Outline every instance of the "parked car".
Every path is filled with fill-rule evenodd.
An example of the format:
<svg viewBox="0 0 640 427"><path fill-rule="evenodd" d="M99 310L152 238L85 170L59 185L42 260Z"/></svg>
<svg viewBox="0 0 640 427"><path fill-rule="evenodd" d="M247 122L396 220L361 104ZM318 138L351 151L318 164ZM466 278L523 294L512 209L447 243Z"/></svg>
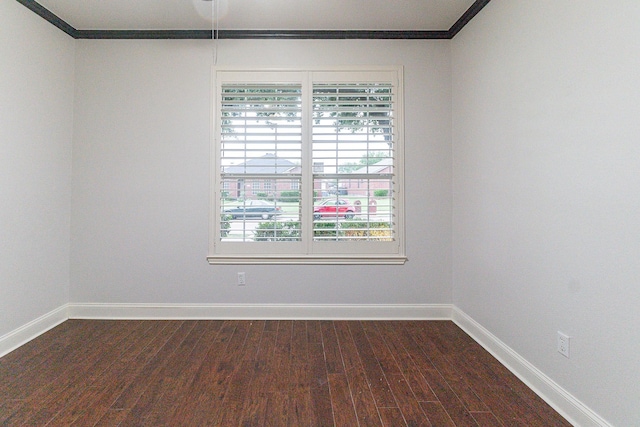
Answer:
<svg viewBox="0 0 640 427"><path fill-rule="evenodd" d="M225 209L224 213L231 215L232 219L258 217L256 218L268 219L272 218L283 213L281 208L272 203L262 200L246 200L240 205L233 208Z"/></svg>
<svg viewBox="0 0 640 427"><path fill-rule="evenodd" d="M354 206L347 200L343 199L327 199L318 205L314 206L314 219L320 219L324 217L343 217L347 219L353 218L355 210Z"/></svg>

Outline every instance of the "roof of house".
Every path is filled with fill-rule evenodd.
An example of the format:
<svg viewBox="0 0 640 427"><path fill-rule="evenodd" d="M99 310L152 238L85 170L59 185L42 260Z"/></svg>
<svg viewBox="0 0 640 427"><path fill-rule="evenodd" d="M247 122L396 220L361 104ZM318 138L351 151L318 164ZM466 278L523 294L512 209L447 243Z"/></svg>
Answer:
<svg viewBox="0 0 640 427"><path fill-rule="evenodd" d="M298 166L287 159L277 157L273 154L269 153L261 157L252 159L240 164L232 166L228 166L224 168L224 173L229 174L266 174L275 173L279 174L286 173Z"/></svg>
<svg viewBox="0 0 640 427"><path fill-rule="evenodd" d="M353 171L352 174L372 174L379 173L385 169L389 167L393 166L394 158L384 158L378 162L373 164L367 165Z"/></svg>

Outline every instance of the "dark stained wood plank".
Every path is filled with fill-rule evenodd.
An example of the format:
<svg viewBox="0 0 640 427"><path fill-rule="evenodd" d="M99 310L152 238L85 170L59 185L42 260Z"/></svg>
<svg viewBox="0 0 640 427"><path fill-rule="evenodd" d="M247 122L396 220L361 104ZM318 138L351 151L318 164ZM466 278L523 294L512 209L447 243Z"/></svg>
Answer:
<svg viewBox="0 0 640 427"><path fill-rule="evenodd" d="M134 425L139 425L142 419L148 422L148 417L156 406L161 400L165 393L173 388L177 386L177 380L186 365L185 361L189 360L189 356L204 333L206 324L200 322L188 322L191 329L185 328L189 331L185 337L172 354L166 358L166 363L149 378L149 387L144 391L130 411L127 417L122 421L121 426Z"/></svg>
<svg viewBox="0 0 640 427"><path fill-rule="evenodd" d="M29 369L34 369L44 362L51 360L52 353L55 349L60 347L62 343L69 343L73 338L79 329L84 326L82 322L68 320L45 333L24 344L20 347L18 352L11 352L0 358L0 384L6 386L10 386L10 380L19 380L16 372L26 373Z"/></svg>
<svg viewBox="0 0 640 427"><path fill-rule="evenodd" d="M125 336L115 351L104 351L98 355L99 360L90 369L90 374L84 376L83 380L78 382L78 385L82 384L86 386L76 390L74 396L67 392L60 396L64 408L54 416L52 422L62 425L72 425L79 418L84 419L94 417L93 425L104 413L117 396L111 395L106 399L102 400L104 390L103 385L111 383L119 377L109 373L121 366L121 361L126 359L133 354L139 354L148 342L146 336L156 337L165 329L159 325L141 321L138 328L130 334ZM41 416L41 420L46 420L47 416ZM49 410L54 405L47 405Z"/></svg>
<svg viewBox="0 0 640 427"><path fill-rule="evenodd" d="M486 427L505 427L491 412L472 412L471 414L478 424L479 426Z"/></svg>
<svg viewBox="0 0 640 427"><path fill-rule="evenodd" d="M357 418L354 405L349 388L347 380L344 374L328 374L331 404L333 410L334 424L337 426L354 426L358 424Z"/></svg>
<svg viewBox="0 0 640 427"><path fill-rule="evenodd" d="M171 356L193 327L193 322L176 321L178 327L157 351L147 362L143 369L139 372L135 379L122 393L117 399L111 407L115 409L126 409L130 410L137 402L154 380L159 379L159 374Z"/></svg>
<svg viewBox="0 0 640 427"><path fill-rule="evenodd" d="M472 340L459 328L451 322L435 322L427 332L431 340L438 341L440 346L447 352L451 354L457 353L466 356L453 359L449 362L460 371L469 382L473 381L477 389L481 389L485 400L492 410L504 423L513 423L527 425L550 425L566 426L570 425L494 358L489 355L481 346ZM443 336L450 337L447 341L443 340ZM477 363L482 360L486 363ZM461 362L466 359L465 363Z"/></svg>
<svg viewBox="0 0 640 427"><path fill-rule="evenodd" d="M237 408L225 407L224 403L230 388L234 386L232 380L237 371L249 365L245 357L245 346L246 342L254 343L262 333L265 322L230 321L235 324L235 329L231 338L226 345L225 350L215 364L205 367L208 371L200 378L210 384L201 386L198 404L194 409L193 413L182 413L189 417L193 425L204 426L216 426L223 425L221 419L228 416L227 412L236 410ZM184 418L174 417L175 423L179 425L184 422ZM255 351L253 345L248 352ZM235 389L231 393L238 393Z"/></svg>
<svg viewBox="0 0 640 427"><path fill-rule="evenodd" d="M430 363L425 363L420 366L422 374L434 392L439 401L457 426L473 427L478 425L477 424L467 409L446 381L434 366ZM403 328L400 335L405 342L408 348L414 347L422 350L422 356L417 356L416 360L424 356L429 360L428 353L424 351L422 339L415 339L411 332Z"/></svg>
<svg viewBox="0 0 640 427"><path fill-rule="evenodd" d="M324 354L323 347L321 342L309 343L309 364L308 368L311 376L310 394L313 414L318 426L332 426L334 425L329 386L326 366L324 362Z"/></svg>
<svg viewBox="0 0 640 427"><path fill-rule="evenodd" d="M349 323L349 329L357 347L367 380L375 400L377 408L397 407L397 404L388 384L383 371L363 328L362 322Z"/></svg>
<svg viewBox="0 0 640 427"><path fill-rule="evenodd" d="M384 340L399 366L401 372L403 372L410 387L415 396L416 400L420 401L429 402L437 401L437 399L427 382L421 374L419 369L413 359L411 358L410 351L404 347L396 335L396 330L402 326L397 322L379 322L378 326Z"/></svg>
<svg viewBox="0 0 640 427"><path fill-rule="evenodd" d="M218 405L214 397L219 387L213 382L217 373L216 368L227 352L227 350L234 340L235 333L238 323L234 321L225 321L211 344L207 353L202 363L199 368L195 369L196 373L193 379L185 392L180 405L172 411L172 414L167 417L169 421L167 425L171 426L189 423L193 425L203 424L199 419L206 418L207 412L211 405Z"/></svg>
<svg viewBox="0 0 640 427"><path fill-rule="evenodd" d="M292 333L290 365L290 381L288 389L289 393L288 426L313 426L317 424L313 413L311 399L311 378L308 366L308 346L307 321L294 321L292 327Z"/></svg>
<svg viewBox="0 0 640 427"><path fill-rule="evenodd" d="M321 329L322 339L325 356L325 362L328 374L340 373L344 373L344 366L334 327L334 323L330 321L321 321Z"/></svg>
<svg viewBox="0 0 640 427"><path fill-rule="evenodd" d="M97 326L96 330L101 332L96 333L92 338L97 345L89 346L84 345L71 351L71 356L55 366L52 366L50 372L54 373L49 382L34 390L28 398L24 399L21 407L10 417L5 421L9 424L13 418L20 419L31 425L39 425L44 424L52 418L80 393L86 389L92 382L97 372L101 372L113 363L114 358L121 354L122 350L118 346L114 346L114 339L116 344L142 324L138 322L120 322L106 321Z"/></svg>
<svg viewBox="0 0 640 427"><path fill-rule="evenodd" d="M366 334L377 358L379 360L390 388L408 426L417 427L431 427L431 424L419 405L415 405L417 400L395 360L394 356L388 348L377 327L377 322L365 322L363 325Z"/></svg>
<svg viewBox="0 0 640 427"><path fill-rule="evenodd" d="M74 332L73 338L68 340L64 339L52 345L44 359L40 359L34 364L18 364L10 377L0 384L0 400L24 399L35 391L49 384L63 373L68 367L67 361L77 358L88 349L78 346L77 342L87 342L93 337L97 337L102 333L108 333L108 322L101 322L92 326L82 322ZM19 354L14 351L9 355L15 358ZM0 421L5 420L0 415ZM28 383L29 387L23 385Z"/></svg>
<svg viewBox="0 0 640 427"><path fill-rule="evenodd" d="M358 352L357 348L350 333L347 321L339 321L335 323L335 328L342 357L345 367L345 374L350 389L353 402L358 421L360 427L369 427L380 426L382 422L367 380Z"/></svg>
<svg viewBox="0 0 640 427"><path fill-rule="evenodd" d="M151 327L144 331L144 335L137 337L132 337L132 347L104 373L98 377L87 392L75 399L73 405L84 408L84 412L78 415L72 425L82 426L100 423L104 420L117 419L121 421L128 412L115 409L111 411L111 405L131 384L146 364L166 342L167 336L171 336L179 326L179 322L144 322ZM64 413L58 417L64 419Z"/></svg>
<svg viewBox="0 0 640 427"><path fill-rule="evenodd" d="M266 426L273 427L280 427L289 425L290 394L287 392L271 392L266 400L266 416L263 424L256 425L256 427Z"/></svg>
<svg viewBox="0 0 640 427"><path fill-rule="evenodd" d="M449 427L472 426L548 426L569 427L568 423L451 321L239 321L110 321L74 320L65 323L0 359L0 425L94 426L296 426L408 426L428 425Z"/></svg>
<svg viewBox="0 0 640 427"><path fill-rule="evenodd" d="M449 386L455 393L469 411L480 412L488 411L486 404L482 401L468 383L469 378L464 375L461 370L461 364L452 364L456 357L448 357L440 352L441 347L434 343L433 334L425 334L423 339L421 339L421 344L430 357L431 362L443 377Z"/></svg>
<svg viewBox="0 0 640 427"><path fill-rule="evenodd" d="M420 406L429 419L433 426L444 427L456 427L449 415L440 402L428 401L419 402ZM483 424L478 424L483 427Z"/></svg>
<svg viewBox="0 0 640 427"><path fill-rule="evenodd" d="M399 408L385 407L380 408L380 415L382 420L385 427L406 427L407 425L406 421L405 421Z"/></svg>
<svg viewBox="0 0 640 427"><path fill-rule="evenodd" d="M264 425L267 413L267 400L269 395L276 390L273 382L276 374L273 364L277 335L277 322L268 321L256 346L257 350L249 360L244 377L238 377L234 381L244 381L246 387L239 388L240 394L232 408L235 413L233 419L228 422L238 419L237 425L257 426ZM227 409L227 414L231 411Z"/></svg>
<svg viewBox="0 0 640 427"><path fill-rule="evenodd" d="M224 322L220 320L199 321L204 328L204 332L190 355L183 362L185 366L181 373L175 378L171 387L166 391L161 400L145 419L145 425L150 426L169 426L172 418L175 412L184 402L189 396L188 392L212 345L219 333ZM80 425L90 425L88 421Z"/></svg>

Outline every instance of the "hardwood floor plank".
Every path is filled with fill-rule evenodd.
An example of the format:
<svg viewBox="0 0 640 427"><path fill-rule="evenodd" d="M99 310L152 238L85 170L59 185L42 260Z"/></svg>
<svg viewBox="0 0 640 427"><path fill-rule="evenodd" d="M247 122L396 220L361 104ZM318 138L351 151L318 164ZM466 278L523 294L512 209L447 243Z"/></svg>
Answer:
<svg viewBox="0 0 640 427"><path fill-rule="evenodd" d="M222 404L224 408L221 418L221 425L258 425L264 421L266 402L266 398L272 383L271 370L268 365L274 354L275 341L277 334L277 324L268 321L258 328L254 328L255 332L247 341L245 355L241 362L240 370L235 371Z"/></svg>
<svg viewBox="0 0 640 427"><path fill-rule="evenodd" d="M357 347L367 380L375 400L376 406L380 408L398 407L383 372L379 362L376 358L375 354L363 328L362 322L349 323L349 329Z"/></svg>
<svg viewBox="0 0 640 427"><path fill-rule="evenodd" d="M449 415L440 402L428 401L419 402L420 406L429 419L433 426L444 427L456 427ZM478 423L482 427L486 427L482 424Z"/></svg>
<svg viewBox="0 0 640 427"><path fill-rule="evenodd" d="M0 425L5 426L169 426L288 426L295 427L340 426L432 426L454 427L477 426L570 427L564 419L451 321L321 321L315 320L277 321L116 321L74 320L66 322L0 359Z"/></svg>
<svg viewBox="0 0 640 427"><path fill-rule="evenodd" d="M39 360L34 366L26 363L17 366L6 382L0 383L0 399L4 400L13 399L18 400L25 399L29 395L55 380L68 366L64 362L77 357L87 350L73 345L75 340L82 342L90 340L92 336L97 336L101 333L107 333L106 323L102 322L95 325L82 324L73 332L73 338L60 340L51 346L45 359ZM27 389L24 384L30 384ZM0 421L4 420L0 415Z"/></svg>
<svg viewBox="0 0 640 427"><path fill-rule="evenodd" d="M230 321L236 325L233 333L220 357L215 364L207 367L208 372L200 378L208 383L201 388L198 404L192 414L184 413L185 416L189 416L194 425L203 426L222 426L222 419L228 411L236 410L235 408L225 407L224 402L232 382L232 378L237 371L246 365L246 361L243 360L245 355L245 345L247 341L253 344L264 328L264 322ZM175 422L183 422L180 418ZM254 351L253 347L248 351Z"/></svg>
<svg viewBox="0 0 640 427"><path fill-rule="evenodd" d="M405 421L399 408L388 407L380 408L380 413L383 423L384 427L406 427L407 425L406 421Z"/></svg>
<svg viewBox="0 0 640 427"><path fill-rule="evenodd" d="M172 322L176 328L174 332L165 338L165 340L157 351L147 360L142 370L140 370L135 378L112 405L112 409L126 409L130 410L149 386L152 380L157 379L157 374L163 367L167 363L168 359L192 328L194 324L181 321Z"/></svg>
<svg viewBox="0 0 640 427"><path fill-rule="evenodd" d="M321 426L334 426L333 414L326 366L324 362L324 350L321 342L313 342L309 344L308 368L311 375L311 385L310 389L312 409L316 425Z"/></svg>
<svg viewBox="0 0 640 427"><path fill-rule="evenodd" d="M138 373L145 365L147 360L153 356L166 339L163 333L171 333L171 329L177 326L164 322L145 322L146 328L141 335L132 337L131 341L132 345L121 357L96 379L87 392L75 399L73 404L80 407L85 408L83 413L78 416L72 425L82 426L91 425L101 420L107 413L114 402L136 377ZM119 417L123 415L123 410L116 411ZM64 414L59 415L63 420Z"/></svg>
<svg viewBox="0 0 640 427"><path fill-rule="evenodd" d="M292 336L290 366L290 381L288 389L289 393L288 425L293 427L296 426L312 426L316 424L313 415L311 400L311 378L308 366L308 346L307 321L294 321L292 327Z"/></svg>
<svg viewBox="0 0 640 427"><path fill-rule="evenodd" d="M333 411L334 425L338 427L344 426L345 427L357 426L358 424L354 403L352 399L351 394L346 377L343 373L329 373L328 375L331 404Z"/></svg>
<svg viewBox="0 0 640 427"><path fill-rule="evenodd" d="M77 330L83 326L80 322L70 320L61 324L21 346L19 352L11 352L0 358L0 385L11 386L10 380L20 380L14 373L21 372L24 374L30 369L34 369L44 362L50 360L52 352L62 343L67 342L72 339Z"/></svg>
<svg viewBox="0 0 640 427"><path fill-rule="evenodd" d="M189 360L189 356L204 333L204 324L200 322L188 322L192 329L185 328L186 336L173 352L161 368L155 372L149 380L149 387L145 390L131 409L130 413L121 423L122 426L139 424L140 420L144 419L146 424L148 418L159 403L166 392L177 386L177 380L186 365L184 360ZM157 407L163 409L162 405Z"/></svg>
<svg viewBox="0 0 640 427"><path fill-rule="evenodd" d="M328 374L340 373L344 373L344 365L337 340L336 333L334 327L334 323L330 321L321 321L321 329L322 339L325 356L325 362Z"/></svg>
<svg viewBox="0 0 640 427"><path fill-rule="evenodd" d="M182 425L186 422L190 422L193 425L198 425L199 420L206 417L208 409L213 405L217 405L214 397L217 393L218 385L214 383L217 368L219 361L221 361L231 343L236 331L237 322L231 321L224 321L218 333L210 346L200 367L195 369L196 374L187 389L180 405L172 411L171 415L167 417L169 421L167 424L171 426Z"/></svg>
<svg viewBox="0 0 640 427"><path fill-rule="evenodd" d="M418 401L430 402L437 401L437 398L422 375L414 360L411 358L410 351L403 346L396 333L397 329L402 327L398 322L380 322L378 325L384 340L395 359L401 371L405 374L405 378Z"/></svg>
<svg viewBox="0 0 640 427"><path fill-rule="evenodd" d="M399 408L408 426L423 427L430 427L431 425L427 417L418 404L416 404L417 400L410 387L404 375L397 364L393 354L391 353L377 327L378 322L367 322L363 324L365 332L379 361L391 390Z"/></svg>
<svg viewBox="0 0 640 427"><path fill-rule="evenodd" d="M113 358L122 351L111 344L113 339L124 339L140 323L130 322L116 322L108 321L95 324L95 332L91 335L97 344L93 346L82 346L69 352L70 354L64 361L50 367L49 375L44 375L49 381L45 384L34 388L29 396L24 399L21 406L5 422L9 423L15 418L32 425L46 424L61 410L80 393L90 385L95 372L100 372L113 362Z"/></svg>
<svg viewBox="0 0 640 427"><path fill-rule="evenodd" d="M217 320L198 321L204 329L204 332L198 341L191 354L183 362L186 366L175 379L173 386L168 389L146 419L144 424L151 427L171 426L171 420L176 410L188 400L189 393L188 392L195 378L223 325L223 321ZM83 425L90 424L88 422Z"/></svg>
<svg viewBox="0 0 640 427"><path fill-rule="evenodd" d="M452 344L452 340L442 340L435 331L439 324L438 322L433 322L429 328L423 328L418 330L414 330L414 334L420 338L420 343L425 353L429 354L430 360L434 367L438 370L449 386L463 403L468 411L484 412L489 410L487 406L478 396L474 390L469 384L469 378L462 373L462 369L466 363L459 357L461 349Z"/></svg>
<svg viewBox="0 0 640 427"><path fill-rule="evenodd" d="M360 359L357 348L350 333L348 323L344 321L335 322L335 328L342 357L345 367L345 373L353 401L358 423L360 427L369 427L380 426L382 421L379 414Z"/></svg>
<svg viewBox="0 0 640 427"><path fill-rule="evenodd" d="M467 409L456 394L435 367L430 362L422 364L421 368L421 372L434 392L439 401L457 426L461 426L470 427L477 426L477 424ZM403 330L402 335L405 340L413 342L411 344L407 344L409 347L414 346L422 350L422 355L418 355L417 358L423 358L430 359L428 355L428 347L423 347L423 343L421 339L415 339L411 332L407 330Z"/></svg>
<svg viewBox="0 0 640 427"><path fill-rule="evenodd" d="M274 392L269 394L266 400L266 416L263 424L256 425L256 427L264 426L273 427L281 427L289 425L290 394L286 392Z"/></svg>
<svg viewBox="0 0 640 427"><path fill-rule="evenodd" d="M134 353L140 350L139 342L149 331L151 324L143 322L133 322L121 321L123 325L136 327L128 332L123 328L121 338L112 344L112 348L103 348L101 352L97 352L95 356L95 363L87 368L77 367L74 376L68 375L61 384L70 381L70 386L62 393L58 393L58 404L47 404L38 414L36 418L29 420L34 424L38 424L43 421L51 419L50 425L71 425L75 419L102 408L97 403L99 395L96 385L100 384L100 380L116 365L118 361L128 354Z"/></svg>
<svg viewBox="0 0 640 427"><path fill-rule="evenodd" d="M483 427L504 427L504 425L495 417L493 413L489 412L472 412L471 414L478 424Z"/></svg>

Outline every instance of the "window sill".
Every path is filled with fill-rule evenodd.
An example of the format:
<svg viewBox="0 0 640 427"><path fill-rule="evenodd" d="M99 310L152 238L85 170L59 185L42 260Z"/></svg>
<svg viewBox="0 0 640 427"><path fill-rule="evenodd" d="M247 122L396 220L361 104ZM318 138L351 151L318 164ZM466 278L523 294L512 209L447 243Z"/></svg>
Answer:
<svg viewBox="0 0 640 427"><path fill-rule="evenodd" d="M395 255L374 256L368 255L364 256L344 255L343 256L311 255L304 256L298 255L282 255L278 256L260 255L216 255L207 257L208 262L212 265L239 264L291 264L334 265L338 264L343 265L403 265L407 260L407 256Z"/></svg>

